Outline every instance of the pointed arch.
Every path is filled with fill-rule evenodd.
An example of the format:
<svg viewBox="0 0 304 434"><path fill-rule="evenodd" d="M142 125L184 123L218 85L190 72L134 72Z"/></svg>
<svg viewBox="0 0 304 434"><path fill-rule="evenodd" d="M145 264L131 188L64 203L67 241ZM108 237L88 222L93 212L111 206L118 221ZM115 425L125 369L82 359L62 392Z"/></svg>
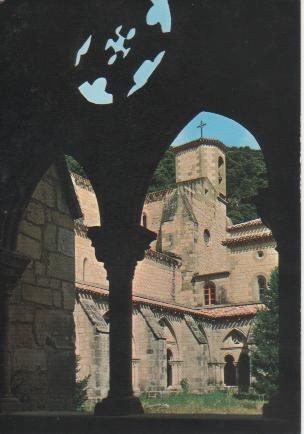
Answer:
<svg viewBox="0 0 304 434"><path fill-rule="evenodd" d="M109 325L110 325L110 314L109 310L105 312L103 316L104 321Z"/></svg>
<svg viewBox="0 0 304 434"><path fill-rule="evenodd" d="M169 320L165 317L161 317L163 318L160 318L159 323L163 329L165 338L166 338L167 342L167 343L176 344L178 350L178 343L176 335L173 327Z"/></svg>
<svg viewBox="0 0 304 434"><path fill-rule="evenodd" d="M223 343L225 347L229 347L242 346L247 343L247 339L244 333L240 330L236 328L235 328L229 332L225 337L223 340Z"/></svg>

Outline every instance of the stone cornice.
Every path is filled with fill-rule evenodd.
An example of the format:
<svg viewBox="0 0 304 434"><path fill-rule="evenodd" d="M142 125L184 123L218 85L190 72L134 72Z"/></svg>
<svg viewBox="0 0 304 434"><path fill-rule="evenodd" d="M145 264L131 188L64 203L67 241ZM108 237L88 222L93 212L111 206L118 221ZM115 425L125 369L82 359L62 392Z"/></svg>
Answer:
<svg viewBox="0 0 304 434"><path fill-rule="evenodd" d="M227 148L226 147L223 142L220 141L215 139L209 138L203 138L193 141L189 142L179 146L173 147L172 150L175 154L178 154L184 151L197 148L203 145L206 146L213 146L218 147L221 151L225 153Z"/></svg>
<svg viewBox="0 0 304 434"><path fill-rule="evenodd" d="M175 258L169 255L150 249L147 249L145 253L145 258L153 260L157 262L163 263L170 266L180 266L181 264L181 259L177 257Z"/></svg>
<svg viewBox="0 0 304 434"><path fill-rule="evenodd" d="M229 271L223 271L221 272L210 273L204 274L199 274L193 275L192 280L190 281L194 282L208 280L223 278L229 277L230 273Z"/></svg>
<svg viewBox="0 0 304 434"><path fill-rule="evenodd" d="M145 200L145 204L152 203L150 202L162 201L168 194L172 193L175 189L176 188L168 188L170 189L165 189L153 192L148 193L146 196Z"/></svg>

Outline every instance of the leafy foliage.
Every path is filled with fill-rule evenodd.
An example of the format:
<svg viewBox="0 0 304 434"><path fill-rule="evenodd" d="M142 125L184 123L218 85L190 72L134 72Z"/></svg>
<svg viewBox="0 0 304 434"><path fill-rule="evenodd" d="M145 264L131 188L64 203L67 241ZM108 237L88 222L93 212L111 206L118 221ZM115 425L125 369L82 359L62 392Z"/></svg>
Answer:
<svg viewBox="0 0 304 434"><path fill-rule="evenodd" d="M180 384L183 392L185 393L189 393L189 391L190 387L189 382L187 378L183 378L182 380L181 378Z"/></svg>
<svg viewBox="0 0 304 434"><path fill-rule="evenodd" d="M170 147L165 153L154 173L148 190L150 192L156 191L164 189L171 188L176 186L175 177L175 156Z"/></svg>
<svg viewBox="0 0 304 434"><path fill-rule="evenodd" d="M272 272L269 284L264 293L263 299L266 309L257 313L255 320L255 325L253 331L255 346L252 352L251 359L252 373L256 380L255 388L258 393L263 393L268 397L275 393L278 389L279 365L279 315L278 270L276 267Z"/></svg>
<svg viewBox="0 0 304 434"><path fill-rule="evenodd" d="M72 156L66 155L65 158L68 168L70 171L75 173L85 178L87 178L87 176L83 168Z"/></svg>
<svg viewBox="0 0 304 434"><path fill-rule="evenodd" d="M267 186L267 178L266 167L261 150L255 150L248 147L237 148L233 147L227 148L226 159L227 165L226 169L227 177L227 197L228 199L227 214L232 220L234 224L257 218L256 206L253 202L253 197L257 194L259 189Z"/></svg>
<svg viewBox="0 0 304 434"><path fill-rule="evenodd" d="M266 168L261 150L254 150L248 147L236 148L238 147L231 147L227 149L226 157L227 171L227 195L228 201L227 214L232 220L234 224L257 218L257 211L252 199L258 192L258 189L267 186L267 179ZM152 178L149 188L149 192L175 187L175 155L169 147L169 150L165 153L156 170ZM67 164L70 170L77 173L82 176L86 177L84 170L72 157L66 156Z"/></svg>
<svg viewBox="0 0 304 434"><path fill-rule="evenodd" d="M248 147L229 147L226 154L227 192L228 203L227 210L227 214L232 220L234 224L257 218L257 214L256 207L252 199L258 193L258 189L266 187L267 183L267 174L262 152L259 150L255 150ZM155 191L176 186L175 181L175 157L173 152L169 149L164 155L155 172L150 185L149 191Z"/></svg>

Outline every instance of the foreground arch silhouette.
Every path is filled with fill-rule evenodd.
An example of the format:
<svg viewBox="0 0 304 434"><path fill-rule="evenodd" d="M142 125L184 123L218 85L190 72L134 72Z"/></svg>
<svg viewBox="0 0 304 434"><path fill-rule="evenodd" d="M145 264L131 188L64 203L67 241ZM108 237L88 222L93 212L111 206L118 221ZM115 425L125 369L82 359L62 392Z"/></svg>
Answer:
<svg viewBox="0 0 304 434"><path fill-rule="evenodd" d="M1 341L6 351L1 352L0 380L2 394L1 409L9 396L8 305L11 294L29 260L15 252L17 231L22 213L36 185L49 165L65 153L73 156L84 168L94 188L101 211L102 228L93 228L88 232L96 251L97 259L105 263L110 283L111 332L110 337L111 380L108 400L96 407L96 414L128 414L143 411L132 391L131 340L131 293L134 268L155 235L139 225L143 202L151 176L164 152L183 125L205 105L208 109L235 119L254 134L263 149L269 177L269 187L260 193L256 199L259 214L272 231L277 242L280 255L279 273L280 285L280 392L263 411L265 415L286 418L290 429L296 429L299 418L300 335L299 214L299 1L281 2L270 0L258 2L235 0L228 3L219 0L191 1L191 7L182 2L172 2L172 33L161 38L142 27L144 2L131 1L127 3L90 0L71 4L57 0L44 0L43 4L5 1L0 6L0 30L3 42L0 48L3 123L0 140L1 162L0 195L1 211L0 215ZM139 29L133 52L129 56L124 70L113 67L111 89L120 94L140 59L155 51L166 48L166 56L144 92L136 92L129 100L122 96L116 104L105 110L87 103L75 89L85 79L94 80L100 67L98 58L88 54L83 68L76 70L72 67L77 49L89 33L102 40L121 20L129 29L138 23ZM117 349L120 345L120 362L117 362ZM149 47L142 41L150 37Z"/></svg>

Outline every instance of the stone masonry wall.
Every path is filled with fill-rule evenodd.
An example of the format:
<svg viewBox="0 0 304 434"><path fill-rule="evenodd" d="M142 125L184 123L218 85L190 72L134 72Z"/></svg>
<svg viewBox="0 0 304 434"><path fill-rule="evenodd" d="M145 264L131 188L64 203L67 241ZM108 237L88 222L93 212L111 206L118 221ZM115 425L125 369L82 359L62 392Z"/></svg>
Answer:
<svg viewBox="0 0 304 434"><path fill-rule="evenodd" d="M253 318L243 318L221 319L213 321L192 317L206 339L204 343L198 341L188 326L183 315L161 310L155 307L150 309L156 323L165 322L162 338L157 337L141 313L142 306L134 304L133 311L133 387L137 394L144 392L154 393L176 391L180 390L180 383L182 379L186 379L192 392L200 393L207 390L211 385L224 386L224 377L225 355L232 355L237 366L240 356L243 352L252 326ZM77 352L80 356L80 379L89 376L88 394L90 405L106 396L109 385L108 344L108 337L107 332L100 332L90 321L78 302L75 310L77 337L76 342ZM167 349L171 350L173 354L172 364L173 368L173 385L168 387L167 382ZM95 304L103 315L108 310L107 299L100 301L94 296ZM233 340L234 334L241 337L240 343Z"/></svg>
<svg viewBox="0 0 304 434"><path fill-rule="evenodd" d="M176 155L176 181L178 182L187 181L193 179L199 178L201 176L201 172L200 153L199 148L194 148L181 152Z"/></svg>
<svg viewBox="0 0 304 434"><path fill-rule="evenodd" d="M136 393L149 392L172 391L181 389L180 383L183 378L187 380L191 391L200 392L206 389L208 384L209 363L220 358L217 347L213 346L213 355L211 360L208 342L199 342L185 321L183 314L171 312L154 307L149 307L154 323L147 322L141 310L148 308L136 303L133 307L133 387ZM97 401L106 396L109 385L108 344L108 330L100 328L92 323L80 302L78 301L75 308L76 338L76 353L80 356L79 363L80 369L78 374L79 378L89 377L88 391L89 401L91 406ZM79 298L84 297L94 302L95 309L103 316L108 310L108 303L107 298L89 295L79 294ZM167 382L167 349L172 351L173 384L168 387ZM218 341L219 349L222 345L220 341L232 330L232 324L228 329L215 331ZM162 330L162 337L156 335L153 327L161 322L164 326L157 330ZM208 340L213 340L207 329ZM198 325L201 321L194 318L194 320ZM244 329L244 334L248 333Z"/></svg>
<svg viewBox="0 0 304 434"><path fill-rule="evenodd" d="M40 181L26 210L19 229L17 250L32 258L31 262L25 271L13 296L10 310L12 326L12 389L23 405L25 409L43 409L56 410L71 409L73 405L75 374L75 354L74 344L75 332L73 319L75 266L74 261L74 224L70 214L56 169L52 167Z"/></svg>
<svg viewBox="0 0 304 434"><path fill-rule="evenodd" d="M96 260L95 251L92 247L91 242L87 237L76 235L75 239L76 257L76 280L92 284L97 284L104 288L108 288L107 274L103 264Z"/></svg>
<svg viewBox="0 0 304 434"><path fill-rule="evenodd" d="M230 277L230 283L229 302L238 303L253 301L260 301L260 300L257 276L264 276L268 282L272 271L278 264L278 252L275 250L276 244L275 242L257 242L247 245L242 245L229 248L229 258L231 274Z"/></svg>
<svg viewBox="0 0 304 434"><path fill-rule="evenodd" d="M133 293L135 294L147 296L158 300L175 301L175 293L180 291L180 286L178 286L178 281L175 276L180 273L179 268L146 257L143 261L138 262L135 273L135 276L133 282Z"/></svg>

